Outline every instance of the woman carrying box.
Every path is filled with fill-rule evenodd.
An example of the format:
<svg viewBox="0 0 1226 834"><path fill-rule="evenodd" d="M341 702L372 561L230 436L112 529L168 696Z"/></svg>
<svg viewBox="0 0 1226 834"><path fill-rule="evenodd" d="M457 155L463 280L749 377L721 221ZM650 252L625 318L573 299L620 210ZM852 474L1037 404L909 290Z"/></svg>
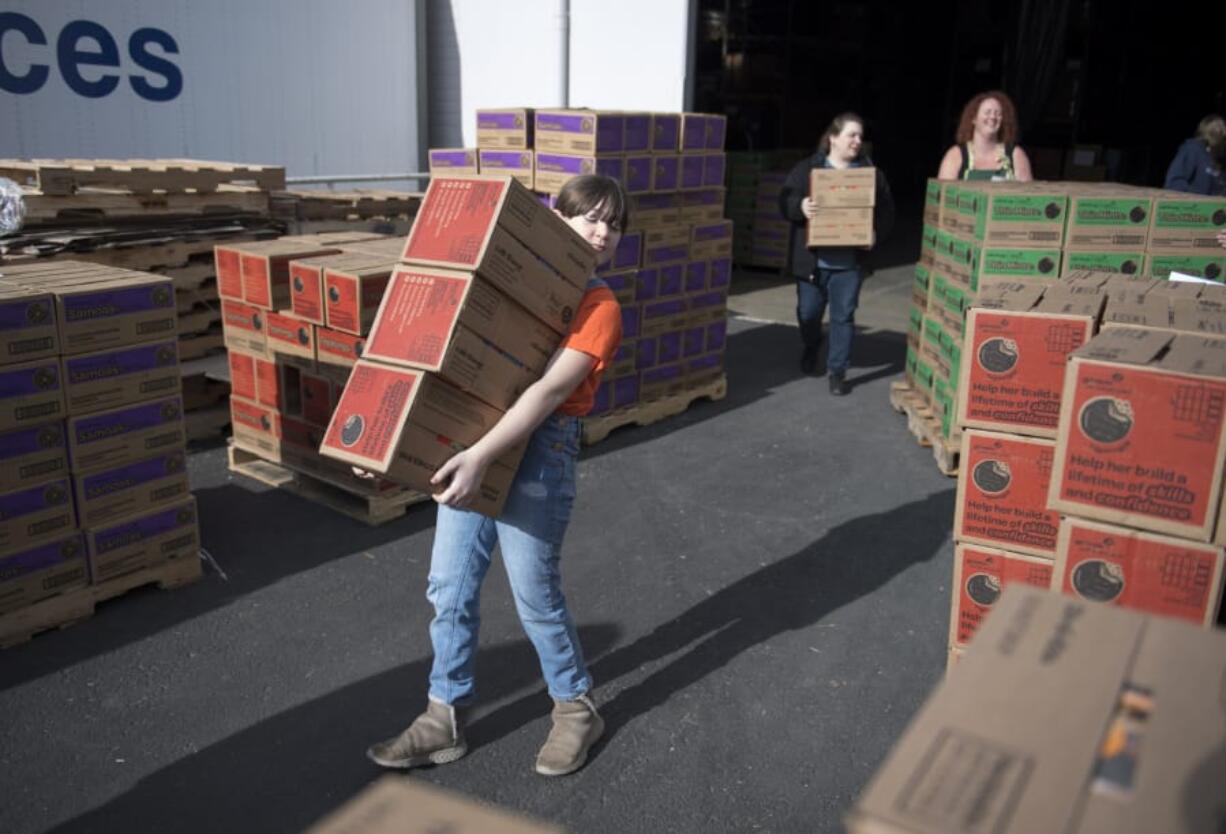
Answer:
<svg viewBox="0 0 1226 834"><path fill-rule="evenodd" d="M823 168L842 169L873 166L863 152L863 120L854 113L844 113L834 119L821 138L816 154L800 162L791 170L779 195L779 204L783 216L793 224L790 265L797 286L797 315L803 347L800 363L802 373L809 374L815 370L821 335L821 322L828 304L830 308L829 346L827 365L830 392L838 397L850 392L845 376L850 363L854 329L854 319L862 278L860 263L861 247L808 247L805 223L818 217L822 210L809 196L811 170ZM874 243L887 236L894 222L894 204L888 184L880 168L875 171L875 202L873 212Z"/></svg>
<svg viewBox="0 0 1226 834"><path fill-rule="evenodd" d="M400 735L371 747L367 755L381 767L404 768L456 761L468 751L463 732L463 709L475 696L474 665L478 639L480 587L499 543L520 620L536 650L553 703L553 727L536 760L536 772L546 776L564 775L580 768L605 727L590 697L592 683L561 587L559 568L561 546L575 496L575 469L580 441L580 417L591 409L599 381L621 341L621 306L603 281L592 276L567 334L540 380L531 385L481 440L453 457L436 472L438 515L426 595L436 610L429 632L434 652L427 709ZM605 264L615 251L628 219L628 201L620 184L609 177L586 175L568 180L557 197L555 212L596 250L599 264ZM466 509L491 463L523 440L529 442L501 515L496 520Z"/></svg>

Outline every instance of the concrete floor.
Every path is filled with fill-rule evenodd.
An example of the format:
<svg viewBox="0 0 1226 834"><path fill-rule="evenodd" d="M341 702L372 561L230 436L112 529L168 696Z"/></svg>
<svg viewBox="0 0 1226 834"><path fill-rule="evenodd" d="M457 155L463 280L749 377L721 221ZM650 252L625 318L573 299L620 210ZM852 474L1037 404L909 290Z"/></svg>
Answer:
<svg viewBox="0 0 1226 834"><path fill-rule="evenodd" d="M824 380L799 376L793 287L773 275L740 273L734 279L725 400L698 403L679 417L646 428L622 428L582 454L578 500L563 559L565 586L590 661L609 732L584 770L552 781L532 773L535 751L547 733L549 704L500 571L492 571L484 593L479 702L469 733L471 753L457 763L408 775L584 832L691 831L841 832L841 817L944 669L955 483L941 475L887 404L888 383L902 371L912 240L904 237L892 266L881 267L864 286L851 397L831 398ZM381 775L362 755L368 743L399 731L425 703L429 609L423 597L434 511L418 506L397 522L374 529L227 473L223 448L193 453L190 463L207 548L224 571L178 591L139 590L101 606L92 620L0 653L0 830L7 832L299 832Z"/></svg>

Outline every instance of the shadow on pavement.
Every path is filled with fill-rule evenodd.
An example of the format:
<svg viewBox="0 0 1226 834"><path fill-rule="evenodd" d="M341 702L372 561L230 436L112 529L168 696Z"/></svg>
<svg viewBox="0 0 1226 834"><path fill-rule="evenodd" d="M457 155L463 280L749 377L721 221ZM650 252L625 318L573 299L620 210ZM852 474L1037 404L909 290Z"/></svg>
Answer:
<svg viewBox="0 0 1226 834"><path fill-rule="evenodd" d="M424 658L365 679L277 715L183 759L143 779L124 795L51 830L60 834L97 834L101 832L175 832L179 834L226 832L300 832L348 799L383 772L364 757L367 745L400 732L425 705L430 658ZM500 699L536 683L540 689L522 700L533 704L531 719L548 714L550 701L545 695L535 652L526 639L480 649L482 700ZM603 652L619 638L618 626L602 624L580 627L580 638L590 652ZM470 749L487 743L487 739L469 731Z"/></svg>
<svg viewBox="0 0 1226 834"><path fill-rule="evenodd" d="M203 544L229 577L226 582L206 564L201 581L172 591L161 591L151 584L99 605L94 616L79 627L36 635L30 642L6 650L0 669L0 691L117 648L209 612L290 575L313 569L323 563L405 538L433 526L435 515L433 502L410 507L403 518L374 528L280 490L254 491L258 486L245 479L222 486L195 490Z"/></svg>

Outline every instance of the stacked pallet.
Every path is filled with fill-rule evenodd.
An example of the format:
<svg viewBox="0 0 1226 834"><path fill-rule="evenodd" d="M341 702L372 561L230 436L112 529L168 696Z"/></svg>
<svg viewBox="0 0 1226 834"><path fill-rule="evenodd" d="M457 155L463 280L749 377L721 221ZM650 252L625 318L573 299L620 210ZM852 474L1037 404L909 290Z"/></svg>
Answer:
<svg viewBox="0 0 1226 834"><path fill-rule="evenodd" d="M954 529L956 551L949 647L955 654L965 646L1006 585L1018 582L1209 626L1219 614L1226 535L1218 525L1226 435L1223 408L1226 399L1226 287L1081 271L1046 287L1022 283L995 286L972 305L967 321L967 352L955 419L962 431L962 462Z"/></svg>
<svg viewBox="0 0 1226 834"><path fill-rule="evenodd" d="M321 190L291 190L274 192L271 197L272 217L284 225L290 235L342 231L365 231L386 235L406 235L420 206L422 195L416 192L372 190L338 191Z"/></svg>
<svg viewBox="0 0 1226 834"><path fill-rule="evenodd" d="M3 309L0 400L0 490L0 646L20 642L36 632L89 616L95 603L152 581L169 588L191 581L201 575L195 501L189 492L173 284L163 277L84 262L58 261L6 268L0 283L0 305Z"/></svg>
<svg viewBox="0 0 1226 834"><path fill-rule="evenodd" d="M0 175L22 185L26 210L25 227L0 239L0 271L11 265L69 259L161 274L174 282L189 438L202 439L218 436L227 421L225 379L206 358L222 351L221 318L212 253L216 244L247 242L278 236L280 229L269 216L269 192L285 187L284 168L186 160L0 160Z"/></svg>
<svg viewBox="0 0 1226 834"><path fill-rule="evenodd" d="M957 397L966 310L985 286L1003 280L1031 281L1084 270L1114 272L1144 278L1166 278L1173 271L1220 281L1226 273L1226 253L1215 244L1214 235L1226 222L1221 200L1114 184L947 182L929 181L920 258L917 264L908 336L907 387L895 392L896 406L908 413L912 429L923 443L932 445L941 469L951 475L957 468L958 428L952 416Z"/></svg>
<svg viewBox="0 0 1226 834"><path fill-rule="evenodd" d="M728 211L735 228L733 257L736 264L743 268L778 270L786 269L792 225L780 213L778 199L789 170L804 154L799 150L777 150L762 152L729 152L728 157L729 176L728 187Z"/></svg>
<svg viewBox="0 0 1226 834"><path fill-rule="evenodd" d="M597 173L615 178L623 184L631 200L631 222L609 264L599 271L623 306L623 343L614 364L607 371L584 430L585 442L594 444L620 425L651 423L683 411L698 398L721 399L727 391L723 369L727 295L731 276L733 223L725 218L725 116L690 113L637 113L585 110L514 109L477 111L477 148L431 150L431 173L475 173L508 175L535 192L548 206L567 180L578 174Z"/></svg>
<svg viewBox="0 0 1226 834"><path fill-rule="evenodd" d="M289 490L372 525L395 519L423 496L381 479L362 477L349 466L321 456L318 448L350 372L361 355L375 313L402 247L400 239L360 232L335 232L216 247L215 254L231 388L228 409L233 433L229 453L231 470L273 486Z"/></svg>

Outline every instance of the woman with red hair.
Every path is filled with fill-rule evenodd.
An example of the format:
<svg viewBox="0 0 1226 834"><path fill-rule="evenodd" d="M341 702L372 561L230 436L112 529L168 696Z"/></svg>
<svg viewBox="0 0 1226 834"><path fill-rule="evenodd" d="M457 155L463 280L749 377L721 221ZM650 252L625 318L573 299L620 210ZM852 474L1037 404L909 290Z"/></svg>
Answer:
<svg viewBox="0 0 1226 834"><path fill-rule="evenodd" d="M1024 150L1016 145L1018 124L1015 107L1007 95L1000 91L990 91L975 95L963 109L956 134L956 144L948 149L942 160L937 179L946 180L1012 180L1025 182L1033 179L1030 161Z"/></svg>

